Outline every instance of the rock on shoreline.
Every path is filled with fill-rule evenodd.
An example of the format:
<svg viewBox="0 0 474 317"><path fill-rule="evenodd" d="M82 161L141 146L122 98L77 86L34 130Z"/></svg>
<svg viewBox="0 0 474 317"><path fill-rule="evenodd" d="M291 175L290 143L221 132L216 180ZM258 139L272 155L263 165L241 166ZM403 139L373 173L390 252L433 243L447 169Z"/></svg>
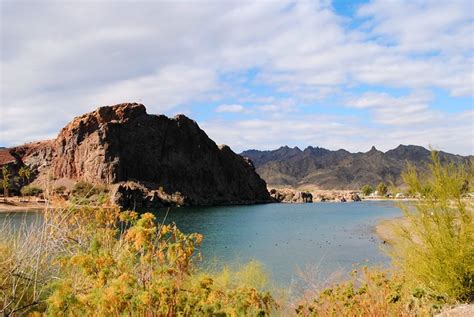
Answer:
<svg viewBox="0 0 474 317"><path fill-rule="evenodd" d="M327 201L344 202L354 201L352 202L362 201L358 193L350 191L304 191L288 188L274 188L269 191L271 196L276 202L291 203L302 203L323 202Z"/></svg>

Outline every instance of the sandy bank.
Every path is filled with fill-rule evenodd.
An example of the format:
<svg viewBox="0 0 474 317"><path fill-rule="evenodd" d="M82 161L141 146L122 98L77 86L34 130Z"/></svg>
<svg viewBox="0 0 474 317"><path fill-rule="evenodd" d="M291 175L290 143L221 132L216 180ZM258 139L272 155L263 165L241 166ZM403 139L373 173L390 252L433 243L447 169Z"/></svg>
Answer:
<svg viewBox="0 0 474 317"><path fill-rule="evenodd" d="M397 239L397 235L396 230L401 227L405 227L408 226L408 219L404 217L397 217L397 218L381 220L375 227L375 232L379 238L386 242L386 243L391 244L395 243Z"/></svg>
<svg viewBox="0 0 474 317"><path fill-rule="evenodd" d="M21 199L17 197L10 197L6 199L6 201L2 198L0 201L0 213L5 212L33 211L39 211L52 206L46 201L33 198L29 199Z"/></svg>

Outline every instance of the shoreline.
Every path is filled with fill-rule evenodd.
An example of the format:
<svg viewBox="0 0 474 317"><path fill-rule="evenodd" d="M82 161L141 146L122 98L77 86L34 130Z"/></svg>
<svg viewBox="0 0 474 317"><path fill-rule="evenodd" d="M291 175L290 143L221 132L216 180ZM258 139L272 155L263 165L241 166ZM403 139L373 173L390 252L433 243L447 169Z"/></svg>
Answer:
<svg viewBox="0 0 474 317"><path fill-rule="evenodd" d="M36 212L41 211L47 208L52 208L52 207L49 202L21 201L6 201L6 202L2 200L1 202L0 200L0 213L19 212Z"/></svg>
<svg viewBox="0 0 474 317"><path fill-rule="evenodd" d="M395 231L396 231L398 227L403 226L401 227L408 225L408 220L403 216L398 216L400 217L382 219L375 224L373 231L383 242L385 244L393 245L397 239Z"/></svg>
<svg viewBox="0 0 474 317"><path fill-rule="evenodd" d="M31 197L28 201L23 198L19 197L8 197L6 202L0 198L0 213L17 212L32 212L41 211L47 208L55 208L51 202L46 200L39 200L36 198ZM361 202L368 201L392 201L396 202L407 201L412 201L417 200L410 198L362 198ZM296 204L327 203L359 203L356 201L352 201L342 202L338 200L328 200L324 201L315 201L306 203L302 202L277 202L275 203L287 204L291 204L298 203Z"/></svg>

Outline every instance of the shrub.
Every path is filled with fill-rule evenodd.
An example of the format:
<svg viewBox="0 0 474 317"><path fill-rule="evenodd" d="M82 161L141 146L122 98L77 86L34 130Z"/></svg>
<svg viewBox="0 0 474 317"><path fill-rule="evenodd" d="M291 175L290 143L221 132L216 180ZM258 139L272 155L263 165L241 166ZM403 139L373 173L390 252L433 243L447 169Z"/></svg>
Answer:
<svg viewBox="0 0 474 317"><path fill-rule="evenodd" d="M24 196L38 196L43 193L43 190L40 188L35 186L29 185L21 188L21 194Z"/></svg>
<svg viewBox="0 0 474 317"><path fill-rule="evenodd" d="M74 195L81 198L89 198L94 195L98 194L105 189L102 186L93 184L85 181L78 181L74 186L72 191L73 195Z"/></svg>
<svg viewBox="0 0 474 317"><path fill-rule="evenodd" d="M384 197L386 196L388 192L388 188L386 184L382 182L378 184L377 189L379 195Z"/></svg>
<svg viewBox="0 0 474 317"><path fill-rule="evenodd" d="M401 205L408 223L398 229L398 241L393 246L392 254L396 265L400 267L409 280L447 299L465 301L474 301L474 228L472 203L463 199L462 196L466 182L474 177L472 171L463 166L457 166L453 164L445 165L441 164L435 152L433 152L430 174L422 180L414 167L409 166L404 175L404 179L413 193L417 193L420 199L410 206Z"/></svg>
<svg viewBox="0 0 474 317"><path fill-rule="evenodd" d="M76 204L85 205L96 205L100 206L104 204L109 201L108 189L106 186L98 184L93 184L83 181L79 181L81 182L76 183L72 191L72 196L71 201Z"/></svg>
<svg viewBox="0 0 474 317"><path fill-rule="evenodd" d="M61 185L61 186L56 187L53 189L53 193L58 195L62 195L66 193L66 189L67 190L65 186Z"/></svg>
<svg viewBox="0 0 474 317"><path fill-rule="evenodd" d="M374 190L372 186L368 185L364 185L361 189L361 193L362 192L364 196L367 196L374 192Z"/></svg>
<svg viewBox="0 0 474 317"><path fill-rule="evenodd" d="M193 264L195 250L202 240L202 236L198 234L184 235L173 225L156 226L154 215L147 213L140 217L134 212L121 214L123 223L129 228L120 232L120 237L116 238L117 231L111 228L97 229L89 243L77 249L72 256L66 256L60 260L62 279L53 285L54 290L48 301L48 312L54 315L61 312L66 313L90 315L109 315L113 314L170 316L181 315L205 316L227 312L239 315L253 315L260 312L267 313L272 303L270 295L259 293L255 288L241 287L223 289L218 287L211 276L203 275L196 279L191 277L195 272Z"/></svg>
<svg viewBox="0 0 474 317"><path fill-rule="evenodd" d="M123 315L166 316L223 316L227 315L242 316L266 316L276 305L271 295L248 284L233 281L224 285L219 274L215 275L197 272L193 263L200 258L196 250L203 237L198 234L182 234L175 225L157 225L154 215L147 213L140 216L134 212L120 212L116 209L94 208L82 206L57 212L47 212L40 230L36 230L26 237L32 241L27 246L12 239L6 243L0 240L0 287L5 303L12 303L5 309L6 314L25 314L29 312L42 312L48 315L95 316ZM252 269L237 274L243 278L251 278ZM10 281L21 281L22 289Z"/></svg>
<svg viewBox="0 0 474 317"><path fill-rule="evenodd" d="M364 268L360 271L354 271L349 280L318 291L315 295L311 296L312 300L304 300L300 302L296 309L297 316L316 316L320 317L327 316L428 316L435 312L437 307L435 297L428 294L421 289L417 294L405 286L406 282L402 276L375 269Z"/></svg>

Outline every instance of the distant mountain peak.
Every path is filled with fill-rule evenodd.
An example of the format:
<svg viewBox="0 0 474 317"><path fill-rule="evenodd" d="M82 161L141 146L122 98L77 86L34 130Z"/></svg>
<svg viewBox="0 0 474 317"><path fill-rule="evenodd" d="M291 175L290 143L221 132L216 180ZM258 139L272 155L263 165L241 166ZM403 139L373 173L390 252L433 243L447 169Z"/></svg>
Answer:
<svg viewBox="0 0 474 317"><path fill-rule="evenodd" d="M298 146L291 147L287 145L283 145L285 146L281 146L278 150L282 149L287 150L297 150L301 151Z"/></svg>
<svg viewBox="0 0 474 317"><path fill-rule="evenodd" d="M296 146L292 148L286 145L281 147L278 149L274 151L276 152L293 153L300 153L302 152L300 148ZM270 152L272 152L271 150Z"/></svg>
<svg viewBox="0 0 474 317"><path fill-rule="evenodd" d="M359 189L366 184L374 186L381 182L402 184L401 175L406 166L407 161L421 169L425 169L430 159L430 151L422 146L401 144L395 148L384 153L374 146L367 152L351 153L343 149L333 151L318 147L308 146L303 152L296 148L285 147L286 150L279 149L272 151L248 151L244 152L254 163L257 171L269 186L300 187L311 187L323 189ZM459 163L469 163L469 158L442 152L439 152L441 160Z"/></svg>

